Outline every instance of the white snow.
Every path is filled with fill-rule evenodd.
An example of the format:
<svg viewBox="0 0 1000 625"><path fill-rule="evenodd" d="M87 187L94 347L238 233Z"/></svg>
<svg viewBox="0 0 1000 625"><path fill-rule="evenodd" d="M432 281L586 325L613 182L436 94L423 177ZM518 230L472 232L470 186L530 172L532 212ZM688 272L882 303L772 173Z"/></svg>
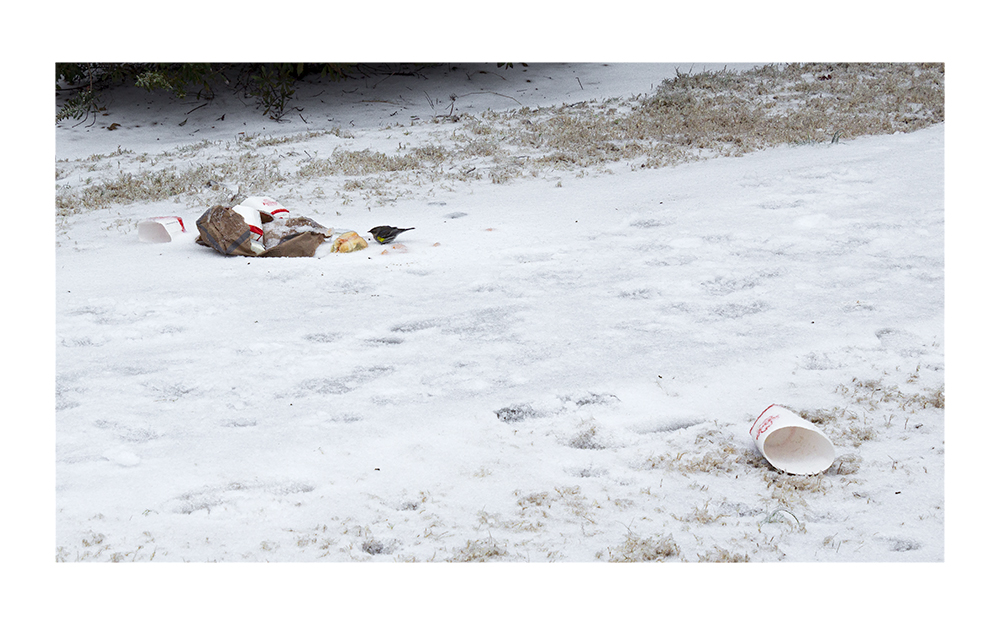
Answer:
<svg viewBox="0 0 1000 625"><path fill-rule="evenodd" d="M133 204L76 216L57 249L57 548L66 560L122 558L195 561L438 560L459 557L470 544L496 544L509 560L592 562L630 537L674 537L684 559L695 561L717 548L765 561L939 561L943 559L943 409L856 405L836 390L865 380L919 395L943 386L943 126L905 135L863 138L839 144L779 148L753 155L640 172L617 165L611 173L475 184L372 208L278 199L294 213L360 232L382 223L416 227L389 246L306 259L228 259L192 242L200 207L173 203ZM875 440L837 450L860 458L856 474L824 476L822 491L782 503L768 491L769 468L697 473L657 468L657 458L709 454L725 444L750 450L749 425L772 402L802 410L849 409L877 431ZM576 97L572 85L635 93L671 74L667 66L536 67L536 81L549 74L562 80L550 95L520 95L533 103ZM173 213L182 216L190 232L171 245L142 244L131 228L108 228L109 221ZM116 131L123 149L221 137L225 131L188 120L182 133ZM58 157L76 159L112 133L61 124ZM352 119L356 145L373 135L387 112L358 104L334 109L329 119ZM790 507L802 528L761 523L770 513ZM524 409L508 422L496 413L512 406ZM444 92L451 72L427 82ZM421 110L411 93L398 111ZM700 509L716 521L686 521Z"/></svg>
<svg viewBox="0 0 1000 625"><path fill-rule="evenodd" d="M413 228L393 245L303 259L227 258L194 243L196 219L208 206L172 201L123 205L73 216L56 236L56 558L67 561L263 562L440 561L486 555L495 561L595 563L621 555L629 542L673 538L684 562L717 556L721 550L759 562L940 562L944 560L944 411L925 402L944 382L944 125L916 132L770 150L748 156L633 172L626 163L578 176L561 172L494 185L487 180L413 193L382 205L342 205L294 188L274 196L289 209L339 231L388 224ZM348 97L304 89L297 100L303 110L275 123L224 93L203 108L125 89L112 93L107 122L58 124L55 156L76 167L92 155L125 150L155 154L206 141L215 145L191 160L214 158L240 131L282 137L333 126L351 130L350 150L392 151L412 118L417 127L451 107L450 94L477 93L454 101L457 114L649 93L680 64L541 64L507 71L485 64L414 78L369 79ZM873 437L854 446L846 428L831 432L839 459L819 478L791 478L765 464L747 434L757 414L774 402L799 410L853 413ZM168 245L139 242L135 222L159 215L181 215L189 232ZM326 135L276 148L324 154L340 143ZM704 471L690 461L726 459Z"/></svg>

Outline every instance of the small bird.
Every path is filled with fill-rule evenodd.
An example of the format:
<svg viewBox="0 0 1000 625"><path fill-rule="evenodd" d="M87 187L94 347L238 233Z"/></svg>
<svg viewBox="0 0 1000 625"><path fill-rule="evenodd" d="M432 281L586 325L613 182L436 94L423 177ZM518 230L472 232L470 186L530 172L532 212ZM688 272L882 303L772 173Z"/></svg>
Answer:
<svg viewBox="0 0 1000 625"><path fill-rule="evenodd" d="M415 228L399 228L388 226L379 226L367 231L381 244L388 244L394 241L399 234L406 231L414 229Z"/></svg>

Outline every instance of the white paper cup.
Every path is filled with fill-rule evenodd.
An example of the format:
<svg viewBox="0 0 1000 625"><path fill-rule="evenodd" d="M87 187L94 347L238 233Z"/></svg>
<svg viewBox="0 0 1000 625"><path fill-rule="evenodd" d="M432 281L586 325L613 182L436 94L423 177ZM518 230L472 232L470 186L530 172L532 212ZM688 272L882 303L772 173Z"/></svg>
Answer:
<svg viewBox="0 0 1000 625"><path fill-rule="evenodd" d="M811 475L824 472L832 465L835 455L833 444L824 433L813 424L784 407L777 405L770 405L756 420L750 430L750 434L762 455L775 467L790 474L803 475Z"/></svg>
<svg viewBox="0 0 1000 625"><path fill-rule="evenodd" d="M171 242L176 235L182 232L186 232L181 218L176 216L163 216L150 218L143 221L138 224L138 234L141 241L151 243L164 243Z"/></svg>
<svg viewBox="0 0 1000 625"><path fill-rule="evenodd" d="M261 196L253 196L245 199L240 205L257 209L257 210L271 214L275 218L286 218L290 212L278 202L272 198Z"/></svg>

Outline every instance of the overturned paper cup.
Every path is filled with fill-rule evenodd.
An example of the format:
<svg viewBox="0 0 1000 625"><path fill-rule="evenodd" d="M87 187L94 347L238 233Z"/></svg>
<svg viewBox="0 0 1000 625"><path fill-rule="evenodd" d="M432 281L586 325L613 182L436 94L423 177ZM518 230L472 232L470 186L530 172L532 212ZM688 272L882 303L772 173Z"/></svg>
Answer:
<svg viewBox="0 0 1000 625"><path fill-rule="evenodd" d="M152 217L143 221L138 224L138 234L141 241L151 243L164 243L171 242L176 235L182 232L186 232L182 219L176 216Z"/></svg>
<svg viewBox="0 0 1000 625"><path fill-rule="evenodd" d="M822 431L813 424L784 407L777 405L770 405L756 420L750 430L750 434L760 452L774 467L791 474L810 475L824 472L832 465L835 455L833 444Z"/></svg>

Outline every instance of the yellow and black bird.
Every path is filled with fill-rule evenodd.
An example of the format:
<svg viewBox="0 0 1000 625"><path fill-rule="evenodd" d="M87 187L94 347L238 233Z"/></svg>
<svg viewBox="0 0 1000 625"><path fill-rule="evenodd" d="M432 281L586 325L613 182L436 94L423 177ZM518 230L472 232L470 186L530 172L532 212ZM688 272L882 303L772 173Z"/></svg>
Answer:
<svg viewBox="0 0 1000 625"><path fill-rule="evenodd" d="M406 231L414 229L415 228L398 228L390 226L379 226L369 230L375 240L382 244L388 244L394 241L399 234Z"/></svg>

